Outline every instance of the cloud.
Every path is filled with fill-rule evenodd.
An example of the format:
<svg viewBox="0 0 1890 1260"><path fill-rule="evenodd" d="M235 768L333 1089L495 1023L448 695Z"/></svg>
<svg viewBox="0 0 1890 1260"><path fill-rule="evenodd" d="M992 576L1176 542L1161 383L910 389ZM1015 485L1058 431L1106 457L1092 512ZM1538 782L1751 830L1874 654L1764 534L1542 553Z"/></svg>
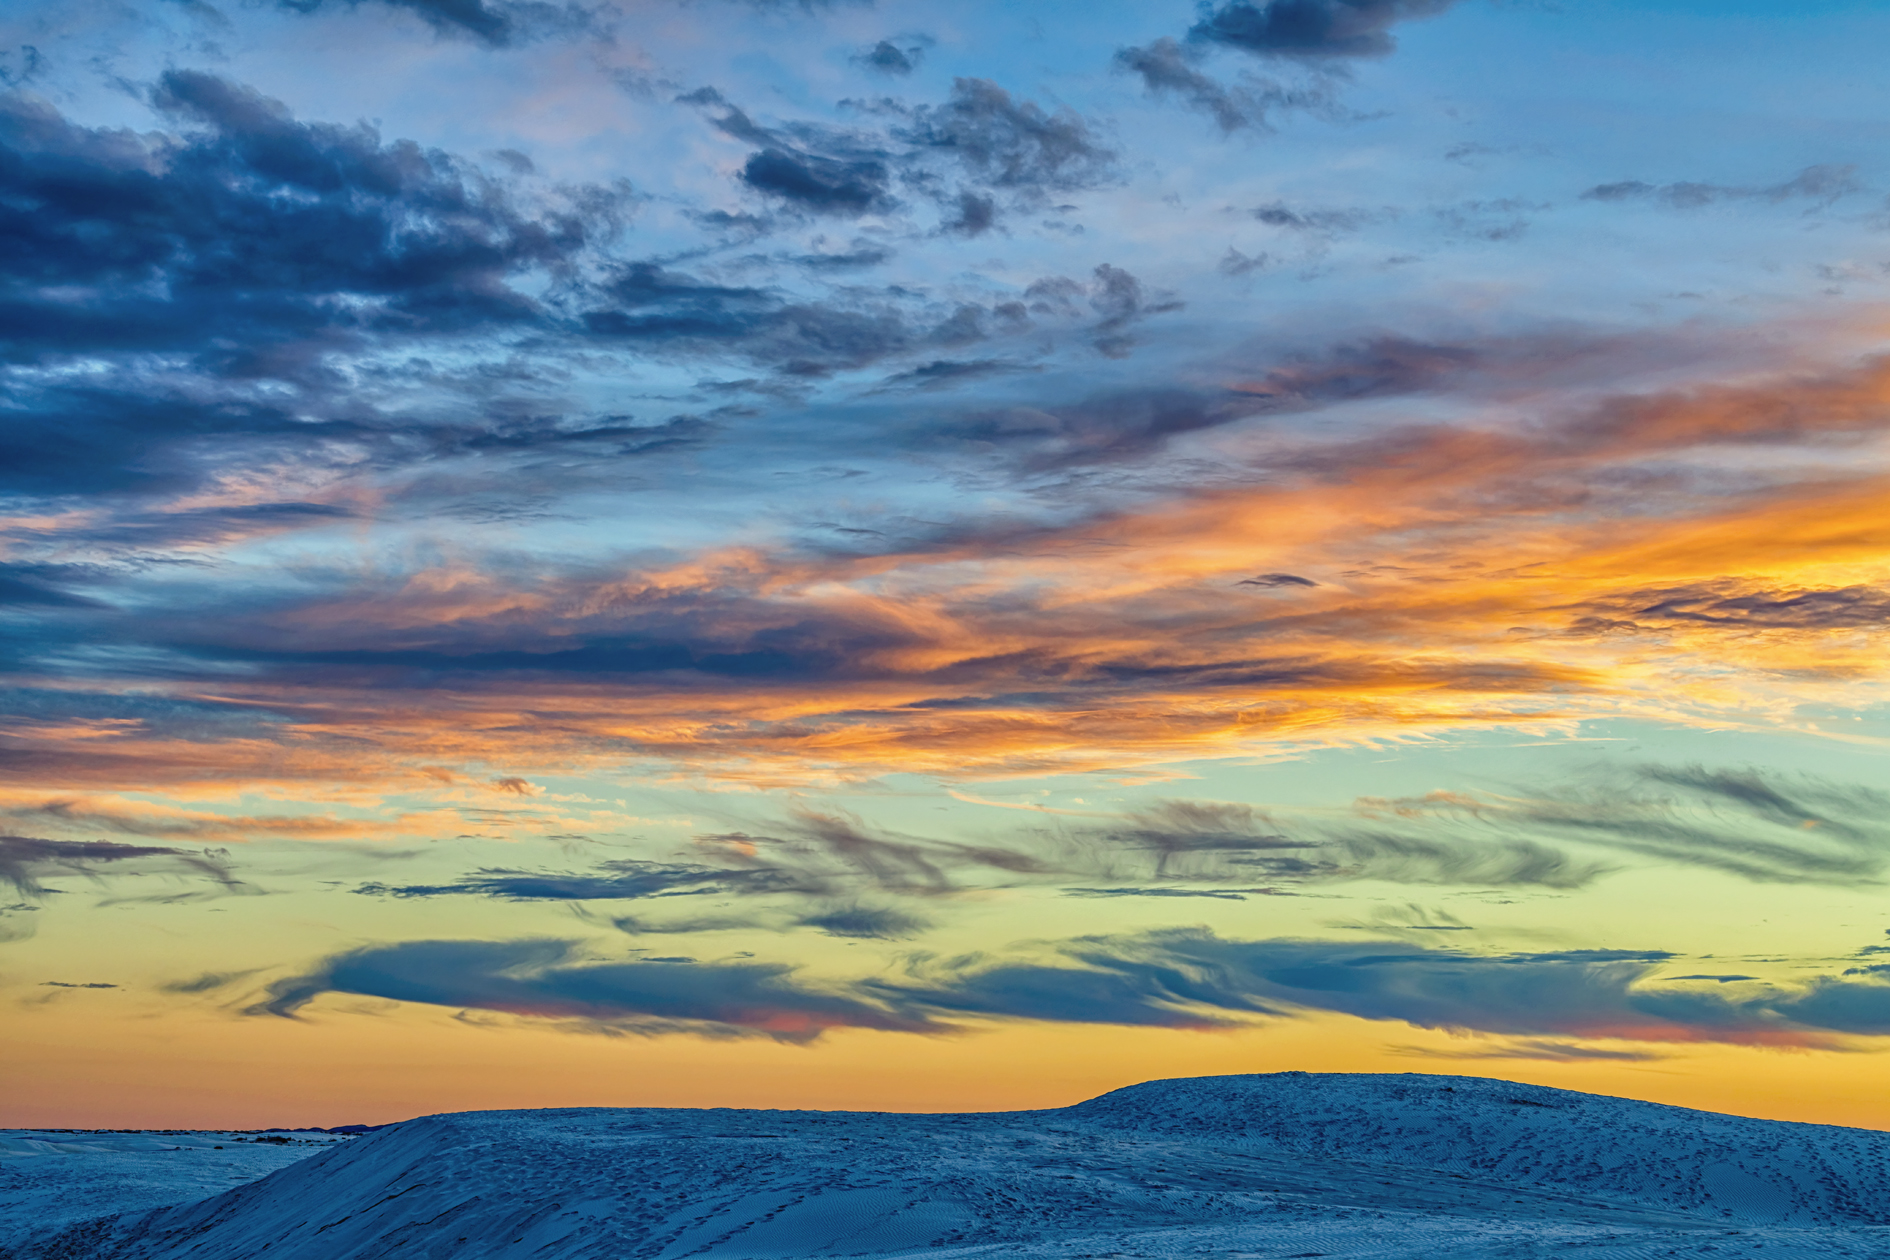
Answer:
<svg viewBox="0 0 1890 1260"><path fill-rule="evenodd" d="M806 928L840 939L904 940L922 934L933 926L930 919L893 908L866 906L855 904L821 904L810 908L747 908L740 914L654 919L644 916L616 916L610 920L612 926L630 935L679 935L726 931L783 933Z"/></svg>
<svg viewBox="0 0 1890 1260"><path fill-rule="evenodd" d="M1066 894L1091 896L1188 896L1287 895L1306 886L1365 880L1411 885L1572 888L1586 886L1611 868L1538 840L1498 834L1471 837L1394 835L1310 819L1280 821L1246 804L1168 799L1125 814L1117 821L1043 831L1044 874L1108 876L1118 887L1065 889ZM1173 884L1235 885L1258 878L1269 880L1269 887L1179 888ZM1398 919L1398 927L1421 921L1407 918Z"/></svg>
<svg viewBox="0 0 1890 1260"><path fill-rule="evenodd" d="M906 40L903 47L889 40L881 40L870 48L852 57L854 63L874 72L891 77L905 77L911 75L923 59L928 41Z"/></svg>
<svg viewBox="0 0 1890 1260"><path fill-rule="evenodd" d="M1042 407L1015 406L956 417L932 430L939 439L950 439L968 448L1006 452L1034 472L1119 463L1150 455L1172 440L1190 433L1235 424L1265 409L1268 403L1243 394L1212 395L1188 390L1133 387L1094 394L1078 401ZM1105 350L1125 351L1130 345L1119 328L1096 337ZM1038 305L1051 305L1040 289Z"/></svg>
<svg viewBox="0 0 1890 1260"><path fill-rule="evenodd" d="M345 839L385 834L388 825L372 821L311 814L246 816L187 809L112 796L68 795L51 796L36 792L0 788L0 816L67 831L74 830L167 839L183 838L204 841L247 841L268 837L307 840ZM393 820L391 825L398 828L403 820Z"/></svg>
<svg viewBox="0 0 1890 1260"><path fill-rule="evenodd" d="M1739 630L1768 628L1812 630L1834 630L1880 626L1890 621L1890 592L1863 585L1824 589L1757 589L1734 580L1620 593L1593 611L1594 626L1618 630L1638 626L1685 625Z"/></svg>
<svg viewBox="0 0 1890 1260"><path fill-rule="evenodd" d="M762 1036L810 1042L832 1027L933 1034L955 1031L966 1018L1208 1030L1327 1013L1438 1030L1517 1039L1505 1045L1470 1047L1463 1057L1626 1060L1644 1052L1584 1042L1678 1043L1694 1041L1841 1049L1847 1036L1890 1036L1890 966L1784 984L1748 983L1736 990L1677 987L1657 974L1677 956L1667 951L1606 949L1489 953L1390 940L1228 939L1204 928L1173 928L1137 934L1097 935L1037 944L1029 954L908 957L902 974L813 984L786 965L748 961L707 963L679 957L599 961L568 940L433 940L369 946L331 956L307 972L275 981L247 1013L293 1017L324 993L340 993L565 1021L573 1027L653 1035Z"/></svg>
<svg viewBox="0 0 1890 1260"><path fill-rule="evenodd" d="M881 389L914 389L927 391L945 388L968 381L984 379L1032 370L1028 365L1010 361L986 359L974 360L948 360L941 358L887 378L882 384Z"/></svg>
<svg viewBox="0 0 1890 1260"><path fill-rule="evenodd" d="M938 206L941 232L975 237L995 225L1000 195L1015 208L1037 208L1051 195L1088 189L1113 178L1114 153L1102 146L1085 118L1068 108L1050 112L984 79L958 78L945 103L911 106L898 101L848 102L866 117L888 116L889 124L846 128L806 121L764 126L713 88L696 89L677 100L704 109L718 132L759 148L748 157L739 175L743 184L802 214L848 217L895 215L903 206L895 189Z"/></svg>
<svg viewBox="0 0 1890 1260"><path fill-rule="evenodd" d="M1368 880L1416 886L1575 888L1587 885L1610 867L1526 837L1382 835L1317 821L1283 825L1246 805L1168 799L1109 821L1010 830L966 840L903 835L877 828L844 811L802 808L750 830L697 835L700 864L614 859L580 871L530 871L484 868L447 882L424 884L363 883L355 893L406 900L472 896L503 902L641 902L635 913L610 917L626 933L664 935L735 931L779 933L807 929L838 937L901 940L930 930L932 919L885 899L922 899L934 905L1000 888L1054 887L1067 897L1244 900L1251 896L1297 896L1312 888ZM1448 914L1411 907L1354 926L1378 932L1472 930ZM741 909L705 913L692 909L697 897L742 899Z"/></svg>
<svg viewBox="0 0 1890 1260"><path fill-rule="evenodd" d="M257 969L201 973L190 979L165 983L159 986L162 992L183 995L191 995L215 991L257 974Z"/></svg>
<svg viewBox="0 0 1890 1260"><path fill-rule="evenodd" d="M1188 32L1190 42L1220 45L1263 56L1320 60L1339 58L1366 58L1386 56L1397 47L1389 29L1401 22L1438 15L1452 7L1456 0L1265 0L1257 5L1249 0L1229 0L1204 15Z"/></svg>
<svg viewBox="0 0 1890 1260"><path fill-rule="evenodd" d="M1460 1048L1403 1046L1394 1048L1392 1053L1414 1057L1450 1060L1517 1060L1572 1063L1603 1062L1651 1062L1668 1057L1664 1052L1622 1049L1535 1038L1514 1040L1503 1043Z"/></svg>
<svg viewBox="0 0 1890 1260"><path fill-rule="evenodd" d="M742 169L742 182L761 192L781 197L800 208L816 213L857 216L887 202L889 174L883 163L868 158L845 161L771 148L752 155Z"/></svg>
<svg viewBox="0 0 1890 1260"><path fill-rule="evenodd" d="M716 865L620 859L604 862L584 872L535 872L487 868L445 884L398 885L376 882L359 885L356 893L405 899L476 895L502 901L635 900L700 896L811 899L823 904L794 909L786 921L837 935L902 935L919 929L925 922L907 912L864 906L857 899L860 891L932 898L967 889L966 871L1000 872L1005 880L1052 875L1058 868L1052 859L1033 851L1030 836L1002 843L976 844L902 836L875 829L846 811L799 808L762 830L704 834L695 838L696 849L720 862ZM777 930L781 914L759 912L742 921ZM738 921L715 918L712 930L736 925ZM647 931L677 930L653 923Z"/></svg>
<svg viewBox="0 0 1890 1260"><path fill-rule="evenodd" d="M839 991L799 983L791 966L759 963L631 962L586 961L575 943L555 940L483 941L436 940L365 947L331 957L310 972L276 981L249 1013L292 1017L322 994L332 992L569 1021L611 1030L650 1035L681 1032L710 1036L763 1036L786 1042L809 1042L833 1028L863 1028L913 1033L945 1033L950 1027L925 1017L902 1014Z"/></svg>
<svg viewBox="0 0 1890 1260"><path fill-rule="evenodd" d="M584 327L599 342L654 352L738 355L793 377L813 378L841 369L862 367L910 348L920 337L894 302L867 293L848 301L825 304L796 301L776 291L710 284L651 263L637 262L618 265L596 290L590 306L582 315Z"/></svg>
<svg viewBox="0 0 1890 1260"><path fill-rule="evenodd" d="M291 461L335 469L339 444L393 463L414 463L487 440L634 441L626 427L526 421L514 428L495 416L423 423L384 414L331 368L336 357L414 340L547 325L553 312L528 290L554 274L568 274L619 231L633 201L624 187L527 189L410 141L385 142L373 128L297 121L280 102L214 75L174 69L160 76L151 102L178 131L145 134L71 124L40 98L18 93L0 97L0 228L22 245L0 268L15 398L0 446L0 491L27 495L161 493L195 490L229 469ZM352 515L349 507L277 493L261 501L201 505L181 516L147 514L123 528L183 541L315 525ZM94 366L79 376L46 370L77 355ZM176 367L156 372L153 356L174 356Z"/></svg>
<svg viewBox="0 0 1890 1260"><path fill-rule="evenodd" d="M1199 67L1205 50L1201 43L1182 43L1166 36L1143 46L1119 49L1113 61L1117 69L1138 75L1150 96L1175 96L1191 107L1211 116L1225 135L1243 129L1270 131L1269 113L1280 110L1298 110L1327 114L1337 111L1335 97L1328 84L1293 86L1251 78L1241 84L1227 85L1203 72Z"/></svg>
<svg viewBox="0 0 1890 1260"><path fill-rule="evenodd" d="M1217 269L1221 274L1231 277L1241 277L1263 270L1273 265L1274 259L1265 252L1250 256L1231 246L1217 265Z"/></svg>
<svg viewBox="0 0 1890 1260"><path fill-rule="evenodd" d="M1052 113L1029 101L1018 100L997 84L981 78L956 78L949 99L941 105L921 107L894 134L919 152L952 158L975 180L986 187L1039 197L1052 192L1069 192L1091 187L1110 178L1115 154L1102 146L1084 117L1065 107Z"/></svg>
<svg viewBox="0 0 1890 1260"><path fill-rule="evenodd" d="M1594 186L1580 194L1583 200L1607 202L1654 200L1675 208L1692 209L1727 201L1781 203L1790 200L1809 200L1820 210L1841 198L1861 190L1854 165L1824 164L1806 167L1790 180L1767 186L1728 186L1694 182L1680 182L1658 185L1632 180Z"/></svg>
<svg viewBox="0 0 1890 1260"><path fill-rule="evenodd" d="M1059 890L1066 896L1089 898L1200 898L1221 900L1244 901L1248 895L1293 895L1274 888L1183 888L1161 887L1146 888L1130 887L1112 887L1108 888L1066 888Z"/></svg>
<svg viewBox="0 0 1890 1260"><path fill-rule="evenodd" d="M1849 884L1880 881L1890 869L1890 796L1876 790L1810 776L1688 766L1641 765L1597 768L1570 784L1538 787L1515 795L1445 793L1394 800L1361 797L1356 810L1365 818L1392 824L1357 836L1395 846L1421 837L1534 836L1550 841L1596 846L1660 862L1721 871L1756 883ZM1403 820L1418 825L1407 832L1393 830Z"/></svg>
<svg viewBox="0 0 1890 1260"><path fill-rule="evenodd" d="M69 841L0 834L0 879L23 898L41 899L50 891L41 883L42 879L72 876L95 880L107 875L146 873L153 869L168 874L188 873L204 877L227 890L244 886L231 873L225 852L127 844L101 840Z"/></svg>
<svg viewBox="0 0 1890 1260"><path fill-rule="evenodd" d="M1055 946L1063 962L1023 963L974 959L948 964L916 963L910 981L865 981L861 988L902 1009L936 1014L1173 1027L1211 1027L1318 1011L1439 1030L1534 1038L1834 1046L1836 1036L1890 1034L1890 985L1877 978L1822 977L1797 985L1759 986L1737 995L1668 988L1654 976L1672 955L1664 951L1599 950L1487 954L1382 941L1227 940L1205 929L1175 928L1138 935L1075 938ZM1558 1049L1533 1045L1539 1057L1584 1058L1580 1050Z"/></svg>
<svg viewBox="0 0 1890 1260"><path fill-rule="evenodd" d="M946 217L941 221L940 230L949 235L976 237L992 229L997 224L997 203L992 197L967 190L958 193L955 204L947 202Z"/></svg>
<svg viewBox="0 0 1890 1260"><path fill-rule="evenodd" d="M1777 723L1781 692L1846 704L1884 665L1854 638L1877 615L1883 486L1846 454L1884 429L1885 360L1717 386L1601 397L1514 421L1517 399L1608 374L1624 347L1570 336L1448 341L1381 335L1234 367L1184 388L1101 386L1070 396L1046 381L1028 405L890 405L875 440L1055 501L1054 507L928 518L899 505L848 516L845 535L813 528L735 544L586 565L567 556L461 555L255 581L232 603L228 585L174 566L162 584L113 576L139 595L137 617L120 615L92 571L32 574L105 605L43 604L0 628L0 651L21 675L59 674L82 651L98 685L6 693L28 721L11 725L3 752L13 773L62 786L409 780L416 766L563 767L644 764L806 785L893 769L948 777L1126 767L1296 743L1507 726L1544 730L1601 713L1660 721ZM628 341L741 345L812 375L928 335L864 315L794 340L786 302L767 293L651 266L615 274ZM1500 400L1501 422L1291 426L1277 419L1429 396ZM1058 277L1031 286L1029 320L1097 334L1112 288ZM1377 821L1356 836L1383 870L1402 851L1439 870L1444 830ZM1256 599L1255 574L1309 576ZM491 712L559 714L557 721L484 724ZM1552 857L1514 852L1504 868L1555 870Z"/></svg>
<svg viewBox="0 0 1890 1260"><path fill-rule="evenodd" d="M1606 956L1578 961L1522 955L1486 956L1375 941L1346 943L1290 940L1230 941L1204 929L1172 929L1140 935L1077 938L1057 946L1066 963L1034 964L977 961L914 976L916 982L867 981L864 988L914 1010L1065 1022L1219 1027L1260 1015L1283 1017L1297 1009L1330 1011L1427 1027L1521 1034L1580 1032L1591 1037L1618 1020L1625 1030L1646 1019L1629 1019L1628 990L1666 955Z"/></svg>
<svg viewBox="0 0 1890 1260"><path fill-rule="evenodd" d="M1506 242L1518 240L1526 233L1531 221L1523 216L1527 213L1552 208L1545 204L1538 204L1515 198L1501 198L1490 200L1473 200L1433 210L1434 217L1453 237L1494 242Z"/></svg>
<svg viewBox="0 0 1890 1260"><path fill-rule="evenodd" d="M1304 844L1269 831L1270 820L1248 805L1172 800L1158 803L1127 815L1124 827L1106 829L1100 833L1107 843L1124 848L1149 850L1154 856L1154 873L1157 878L1168 877L1181 855L1208 853L1219 855L1233 854L1245 859L1257 854L1300 849Z"/></svg>
<svg viewBox="0 0 1890 1260"><path fill-rule="evenodd" d="M588 30L594 19L592 11L574 4L560 5L522 0L377 0L389 8L410 11L441 35L468 38L495 48L511 47L553 34ZM305 14L334 5L337 0L276 0L280 7ZM341 0L350 8L357 8L370 0Z"/></svg>
<svg viewBox="0 0 1890 1260"><path fill-rule="evenodd" d="M889 908L850 906L812 913L795 920L799 925L815 928L828 935L841 938L892 940L904 939L920 934L930 926L930 922L921 917Z"/></svg>
<svg viewBox="0 0 1890 1260"><path fill-rule="evenodd" d="M700 895L762 895L820 892L823 887L796 873L776 868L732 870L685 864L668 864L636 860L615 860L584 873L550 873L488 868L443 885L392 885L375 882L358 886L356 893L405 899L469 895L508 901L560 901L617 900Z"/></svg>

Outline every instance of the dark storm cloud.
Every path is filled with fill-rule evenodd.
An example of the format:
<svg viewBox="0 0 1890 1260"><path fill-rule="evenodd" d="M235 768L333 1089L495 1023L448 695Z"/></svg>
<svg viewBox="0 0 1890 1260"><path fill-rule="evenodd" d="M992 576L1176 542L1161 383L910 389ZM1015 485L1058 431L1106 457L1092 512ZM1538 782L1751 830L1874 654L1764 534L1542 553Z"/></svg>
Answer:
<svg viewBox="0 0 1890 1260"><path fill-rule="evenodd" d="M331 957L309 973L276 981L250 1013L292 1017L321 994L332 992L574 1021L632 1033L686 1032L714 1036L765 1036L788 1042L811 1042L828 1029L848 1027L919 1033L948 1032L948 1027L924 1016L903 1014L840 991L810 987L795 980L794 968L780 964L655 961L586 962L573 942L551 940L512 941L414 941L365 948Z"/></svg>
<svg viewBox="0 0 1890 1260"><path fill-rule="evenodd" d="M1581 194L1582 199L1605 202L1652 200L1677 208L1696 208L1727 201L1781 203L1790 200L1810 200L1818 209L1861 189L1854 165L1825 164L1806 167L1790 180L1767 186L1730 186L1693 182L1680 182L1658 185L1632 180L1594 186Z"/></svg>
<svg viewBox="0 0 1890 1260"><path fill-rule="evenodd" d="M1318 60L1386 56L1397 47L1389 29L1401 22L1438 15L1452 7L1456 0L1265 0L1257 4L1249 0L1229 0L1206 13L1188 32L1190 42L1220 45L1263 56Z"/></svg>
<svg viewBox="0 0 1890 1260"><path fill-rule="evenodd" d="M1459 844L1478 836L1536 837L1530 843L1546 841L1591 845L1662 862L1713 869L1761 883L1850 884L1881 881L1890 867L1890 794L1810 776L1686 766L1650 766L1602 767L1571 783L1507 795L1441 793L1397 800L1361 798L1357 809L1374 824L1354 830L1334 829L1347 845L1381 845L1393 852L1406 845Z"/></svg>

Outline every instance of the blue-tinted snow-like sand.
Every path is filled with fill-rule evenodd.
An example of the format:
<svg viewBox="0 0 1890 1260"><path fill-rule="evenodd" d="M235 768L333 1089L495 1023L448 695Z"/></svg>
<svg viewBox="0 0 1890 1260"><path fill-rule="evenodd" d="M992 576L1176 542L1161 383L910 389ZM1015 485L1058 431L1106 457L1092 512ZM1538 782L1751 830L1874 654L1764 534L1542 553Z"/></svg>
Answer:
<svg viewBox="0 0 1890 1260"><path fill-rule="evenodd" d="M199 1201L0 1232L0 1257L17 1260L189 1257L193 1260L347 1260L354 1257L587 1257L656 1260L866 1256L1005 1257L1579 1257L1603 1260L1679 1257L1890 1256L1890 1133L1739 1118L1474 1078L1291 1074L1149 1082L1061 1110L973 1115L600 1109L465 1113L419 1119L318 1152L260 1179Z"/></svg>

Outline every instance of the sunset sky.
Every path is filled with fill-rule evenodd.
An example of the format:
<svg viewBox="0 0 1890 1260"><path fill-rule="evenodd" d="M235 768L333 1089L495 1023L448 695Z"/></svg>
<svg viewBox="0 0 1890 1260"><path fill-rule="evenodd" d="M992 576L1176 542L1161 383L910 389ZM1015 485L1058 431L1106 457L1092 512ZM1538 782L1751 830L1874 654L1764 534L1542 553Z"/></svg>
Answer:
<svg viewBox="0 0 1890 1260"><path fill-rule="evenodd" d="M0 1075L0 1125L344 1124L466 1108L601 1104L978 1109L1057 1105L1155 1076L1296 1069L1478 1073L1748 1114L1890 1126L1890 147L1890 7L1818 0L1187 0L918 3L914 0L21 0L0 13Z"/></svg>

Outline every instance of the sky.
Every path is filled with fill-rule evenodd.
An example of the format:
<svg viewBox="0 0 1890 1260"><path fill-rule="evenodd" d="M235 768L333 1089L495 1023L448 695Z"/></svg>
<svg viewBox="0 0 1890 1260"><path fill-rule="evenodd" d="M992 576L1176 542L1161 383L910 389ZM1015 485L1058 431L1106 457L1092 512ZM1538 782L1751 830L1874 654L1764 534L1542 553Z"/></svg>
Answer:
<svg viewBox="0 0 1890 1260"><path fill-rule="evenodd" d="M337 1125L488 1106L659 1105L948 1110L1056 1106L1146 1078L1291 1069L1480 1074L1771 1117L1890 1127L1890 689L1890 161L1889 8L1854 2L1248 0L920 4L904 0L20 0L0 14L0 1060L3 1125Z"/></svg>

